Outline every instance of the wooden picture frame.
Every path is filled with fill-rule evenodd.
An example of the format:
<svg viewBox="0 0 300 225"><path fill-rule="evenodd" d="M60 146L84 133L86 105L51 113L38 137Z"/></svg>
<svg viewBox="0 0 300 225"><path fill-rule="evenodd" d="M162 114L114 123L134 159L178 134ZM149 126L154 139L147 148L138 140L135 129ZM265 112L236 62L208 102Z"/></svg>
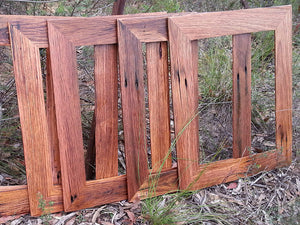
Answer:
<svg viewBox="0 0 300 225"><path fill-rule="evenodd" d="M53 95L51 95L51 74L47 74L46 83L46 87L47 101L44 100L44 95L39 48L46 48L48 45L46 21L47 17L19 16L0 16L0 45L4 46L8 46L11 42L16 44L11 46L13 59L15 79L17 92L24 152L27 174L27 185L23 185L0 187L0 215L7 215L25 213L30 211L33 216L41 215L42 211L38 205L41 200L54 203L51 207L46 206L46 210L53 212L63 210L62 199L62 190L59 184L60 180L58 176L60 170L59 154L57 146L56 126ZM20 26L23 22L27 26ZM58 19L61 17L54 17Z"/></svg>
<svg viewBox="0 0 300 225"><path fill-rule="evenodd" d="M57 122L61 163L64 206L65 211L71 211L79 209L107 203L122 200L127 198L127 190L126 181L128 177L132 176L127 163L127 174L118 176L118 148L117 144L118 134L118 122L117 104L118 100L117 91L118 78L117 69L117 33L116 22L118 18L134 17L134 16L126 16L104 17L98 19L90 20L83 18L72 20L62 20L48 21L48 30L51 64L52 70ZM90 181L86 181L84 169L84 160L81 121L79 98L79 94L75 51L75 47L83 45L95 45L95 68L96 122L96 180ZM166 13L156 13L154 14L140 14L135 17L141 17L150 16L155 18ZM165 185L170 179L170 177L159 184L162 188L161 192L166 193ZM146 183L142 186L142 192L148 189L150 184ZM132 150L125 146L125 152ZM122 62L122 55L118 59ZM131 131L123 129L125 133ZM168 31L165 26L165 33Z"/></svg>
<svg viewBox="0 0 300 225"><path fill-rule="evenodd" d="M165 15L157 18L118 19L118 29L120 70L122 101L126 156L126 165L128 173L127 178L127 183L128 199L132 201L141 197L138 192L142 187L151 182L149 175L154 175L156 171L162 175L169 173L171 179L167 189L173 190L177 190L177 180L175 170L172 170L172 161L170 155L170 131L169 86L168 53L167 17L170 15ZM146 44L147 75L148 87L151 152L152 170L149 169L148 162L146 127L145 104L144 66L143 57L142 42ZM157 187L156 194L161 191Z"/></svg>
<svg viewBox="0 0 300 225"><path fill-rule="evenodd" d="M291 19L292 15L291 6L282 6L278 7L263 8L198 14L169 18L169 31L171 62L173 102L176 134L182 131L188 122L189 124L183 132L176 145L178 162L178 169L180 188L194 190L230 181L265 170L269 170L291 163L292 145L292 64ZM233 35L233 154L235 158L199 165L199 138L197 111L198 105L198 47L197 40L205 38L217 37L225 35ZM276 149L262 153L250 155L244 154L246 148L251 147L251 77L250 33L274 30L275 34L275 83L276 113Z"/></svg>

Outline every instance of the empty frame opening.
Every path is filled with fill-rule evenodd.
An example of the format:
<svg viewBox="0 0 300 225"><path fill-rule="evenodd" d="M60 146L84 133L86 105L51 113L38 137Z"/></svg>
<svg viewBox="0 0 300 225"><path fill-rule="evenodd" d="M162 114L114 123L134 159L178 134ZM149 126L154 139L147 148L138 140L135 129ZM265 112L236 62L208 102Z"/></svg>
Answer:
<svg viewBox="0 0 300 225"><path fill-rule="evenodd" d="M88 180L95 177L95 172L95 120L94 116L95 114L95 101L94 68L94 46L80 46L76 48L77 62L78 80L80 101L81 114L82 128L82 134L84 146L85 158L87 177Z"/></svg>
<svg viewBox="0 0 300 225"><path fill-rule="evenodd" d="M251 85L252 92L251 96L252 102L251 121L252 139L252 151L255 153L276 149L275 138L275 67L275 60L274 53L275 55L274 40L274 31L269 31L265 32L252 33L251 44L252 42L252 53L251 64L252 68Z"/></svg>
<svg viewBox="0 0 300 225"><path fill-rule="evenodd" d="M198 41L199 54L198 65L199 98L199 125L200 163L204 163L231 158L232 156L232 41L231 36L223 36L214 38L202 39Z"/></svg>
<svg viewBox="0 0 300 225"><path fill-rule="evenodd" d="M22 139L21 129L17 97L13 68L11 49L5 46L0 46L0 72L1 70L0 79L0 150L0 186L22 185L27 183Z"/></svg>

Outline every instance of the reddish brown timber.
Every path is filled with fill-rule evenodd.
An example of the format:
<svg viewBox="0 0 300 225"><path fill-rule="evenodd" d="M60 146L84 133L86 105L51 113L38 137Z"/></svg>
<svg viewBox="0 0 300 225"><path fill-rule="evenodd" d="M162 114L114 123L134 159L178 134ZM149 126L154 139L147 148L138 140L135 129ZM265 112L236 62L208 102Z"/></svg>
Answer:
<svg viewBox="0 0 300 225"><path fill-rule="evenodd" d="M117 45L97 45L95 48L95 81L96 103L96 125L96 135L97 139L96 146L97 151L96 158L96 179L100 179L119 175L118 174L118 103L118 92L117 49ZM103 157L110 159L103 163ZM109 146L109 149L106 147Z"/></svg>
<svg viewBox="0 0 300 225"><path fill-rule="evenodd" d="M28 188L28 192L31 215L37 215L41 213L41 209L38 208L39 200L41 197L47 201L52 201L52 192L58 190L53 185L51 160L52 162L50 137L45 106L44 96L39 47L29 39L28 39L26 35L19 30L17 24L12 23L10 26L10 35L12 46L12 51L15 77L22 133L25 160L26 164ZM56 201L51 209L52 211L62 210L61 198L54 197Z"/></svg>
<svg viewBox="0 0 300 225"><path fill-rule="evenodd" d="M146 46L147 71L148 81L150 123L151 147L152 171L159 171L160 168L171 168L172 166L171 152L170 145L171 147L170 138L170 113L169 104L170 106L169 97L169 82L168 59L168 49L167 42L157 42L153 43L147 43Z"/></svg>
<svg viewBox="0 0 300 225"><path fill-rule="evenodd" d="M189 188L195 190L207 187L236 180L243 177L250 176L262 171L268 171L277 168L289 165L289 164L279 150L273 150L264 153L260 153L239 158L223 160L215 162L200 165L197 170L194 174L192 178L192 182Z"/></svg>
<svg viewBox="0 0 300 225"><path fill-rule="evenodd" d="M0 217L5 216L12 215L16 215L25 213L29 213L29 205L28 194L27 185L17 185L15 186L0 186Z"/></svg>
<svg viewBox="0 0 300 225"><path fill-rule="evenodd" d="M238 35L233 35L233 90L233 108L232 112L233 130L233 158L243 157L249 155L251 151L251 85L251 34L242 34Z"/></svg>

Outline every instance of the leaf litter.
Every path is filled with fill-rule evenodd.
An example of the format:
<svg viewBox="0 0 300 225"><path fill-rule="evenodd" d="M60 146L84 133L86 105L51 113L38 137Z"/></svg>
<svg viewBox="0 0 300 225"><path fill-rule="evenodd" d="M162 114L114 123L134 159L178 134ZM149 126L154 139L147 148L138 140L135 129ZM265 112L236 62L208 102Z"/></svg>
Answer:
<svg viewBox="0 0 300 225"><path fill-rule="evenodd" d="M194 192L178 202L175 209L177 214L189 212L185 209L187 208L196 210L197 214L191 214L190 218L203 216L202 222L192 223L179 222L175 224L206 224L206 225L219 224L300 224L300 161L296 158L289 167L277 169L269 172L263 172L254 176L245 178L232 182L211 187ZM132 203L124 201L119 202L69 213L60 213L50 214L50 220L46 223L57 225L67 225L71 224L78 225L92 224L107 225L128 225L151 224L147 216L146 212L142 210L143 201ZM27 215L11 216L0 218L0 223L6 225L11 224L15 225L24 224L46 224L42 217L38 218L31 217ZM157 206L160 208L166 207L172 198L172 193L161 197L160 201ZM224 220L218 220L219 216Z"/></svg>

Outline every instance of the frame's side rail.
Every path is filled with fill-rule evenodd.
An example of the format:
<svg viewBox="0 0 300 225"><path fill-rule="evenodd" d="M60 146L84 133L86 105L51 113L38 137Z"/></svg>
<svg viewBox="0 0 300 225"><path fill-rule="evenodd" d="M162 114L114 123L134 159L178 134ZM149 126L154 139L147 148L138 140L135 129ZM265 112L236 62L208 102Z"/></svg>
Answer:
<svg viewBox="0 0 300 225"><path fill-rule="evenodd" d="M140 187L147 178L148 174L147 148L145 118L145 109L144 76L143 66L142 43L122 24L118 22L119 48L119 55L120 69L121 85L122 101L125 148L128 191L128 198L132 200Z"/></svg>
<svg viewBox="0 0 300 225"><path fill-rule="evenodd" d="M170 95L169 88L168 56L168 49L167 42L156 42L154 43L147 43L146 46L147 74L148 82L148 86L150 126L151 144L151 149L152 169L154 172L160 169L171 168L172 166L172 162L170 144L170 111L169 104L170 106L169 95Z"/></svg>
<svg viewBox="0 0 300 225"><path fill-rule="evenodd" d="M57 129L59 140L60 158L61 162L62 174L63 196L65 209L69 208L72 203L79 197L80 190L84 185L86 180L84 159L83 142L81 120L81 116L79 96L79 90L76 58L75 51L75 45L67 39L50 23L48 23L48 32L50 51L52 69L53 87L56 107Z"/></svg>
<svg viewBox="0 0 300 225"><path fill-rule="evenodd" d="M38 208L39 198L41 197L47 199L53 185L51 159L49 133L45 106L43 86L39 48L26 37L18 28L19 28L18 24L10 24L10 35L12 46L13 60L16 85L22 132L24 151L27 172L28 192L29 196L30 208L32 215L36 215L42 212ZM35 177L43 177L43 179L38 179ZM60 211L62 208L58 206Z"/></svg>
<svg viewBox="0 0 300 225"><path fill-rule="evenodd" d="M292 156L292 12L291 7L289 11L285 16L275 31L275 96L276 100L275 104L276 128L276 143L277 149L285 156L287 161L291 164Z"/></svg>
<svg viewBox="0 0 300 225"><path fill-rule="evenodd" d="M233 100L232 98L233 106L232 114L233 122L232 121L233 128L233 158L236 158L246 156L250 154L251 146L251 80L251 34L241 34L239 35L233 35L233 47L232 51L233 57Z"/></svg>
<svg viewBox="0 0 300 225"><path fill-rule="evenodd" d="M96 149L96 179L99 179L116 176L118 175L118 92L117 49L117 45L96 45L94 54L95 62L95 103L96 111L95 109L96 121L95 141Z"/></svg>
<svg viewBox="0 0 300 225"><path fill-rule="evenodd" d="M52 71L50 59L50 54L49 49L47 49L46 60L47 65L46 84L46 110L49 133L50 145L51 151L52 167L53 185L60 184L62 180L61 175L60 157L59 152L59 146L57 130L56 117L55 104L54 97L53 82L52 75Z"/></svg>
<svg viewBox="0 0 300 225"><path fill-rule="evenodd" d="M191 179L199 163L199 123L197 114L198 110L198 42L188 40L177 27L174 26L173 22L169 20L169 29L171 68L172 92L174 113L175 133L179 138L176 144L178 168L179 170L179 183L181 189L186 189L192 181ZM178 48L184 44L185 48Z"/></svg>

